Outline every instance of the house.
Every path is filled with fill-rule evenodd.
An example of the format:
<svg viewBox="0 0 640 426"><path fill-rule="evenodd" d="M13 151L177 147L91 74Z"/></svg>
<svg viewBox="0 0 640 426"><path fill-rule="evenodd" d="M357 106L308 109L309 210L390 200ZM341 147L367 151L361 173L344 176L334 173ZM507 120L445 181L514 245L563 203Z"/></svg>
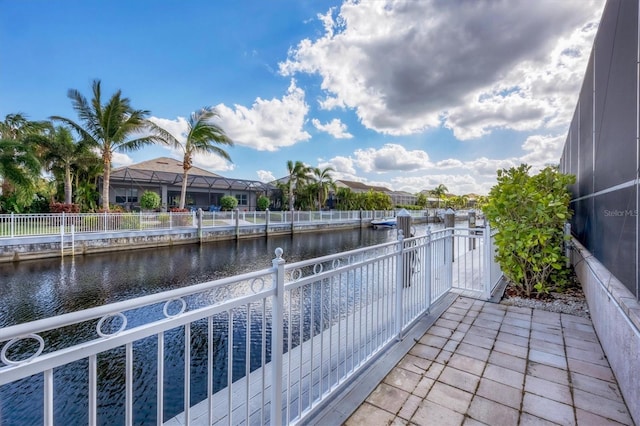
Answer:
<svg viewBox="0 0 640 426"><path fill-rule="evenodd" d="M404 191L393 191L385 187L368 185L361 182L342 180L337 180L335 183L337 188L349 188L354 193L364 193L369 191L380 192L387 194L391 197L392 203L395 205L416 205L417 196Z"/></svg>
<svg viewBox="0 0 640 426"><path fill-rule="evenodd" d="M110 185L110 204L123 206L126 210L139 209L139 199L144 191L156 191L161 197L161 209L165 210L179 205L183 176L182 162L168 157L162 157L111 170ZM224 177L195 166L190 169L187 180L187 189L185 207L193 209L201 208L205 211L220 205L220 199L227 194L238 198L238 209L255 210L257 199L260 195L268 195L273 188L271 185L258 181L230 178Z"/></svg>

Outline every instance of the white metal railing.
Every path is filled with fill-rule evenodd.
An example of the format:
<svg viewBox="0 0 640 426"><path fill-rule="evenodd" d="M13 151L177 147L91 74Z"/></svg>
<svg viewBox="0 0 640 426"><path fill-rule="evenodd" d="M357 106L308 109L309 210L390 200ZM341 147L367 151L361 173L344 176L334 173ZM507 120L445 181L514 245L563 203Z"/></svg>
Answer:
<svg viewBox="0 0 640 426"><path fill-rule="evenodd" d="M0 240L27 237L97 233L120 231L142 231L198 227L197 212L176 213L172 212L155 212L105 213L9 214L0 214ZM367 222L376 217L395 214L394 212L376 211L256 211L226 211L202 212L202 228L233 226L245 227L283 224L348 223L359 221ZM424 211L411 213L417 217L424 217Z"/></svg>
<svg viewBox="0 0 640 426"><path fill-rule="evenodd" d="M316 407L357 374L381 351L396 341L404 331L428 311L431 305L457 285L475 277L476 270L454 268L469 252L482 251L484 228L467 234L448 229L404 239L400 232L398 241L289 264L277 248L272 268L0 329L0 395L10 395L2 401L4 414L23 408L21 421L30 424L67 423L72 409L74 422L94 424L108 415L110 422L183 424L203 420L211 424L286 424L302 422ZM143 412L135 411L141 398L153 407ZM68 391L82 381L85 396ZM478 243L477 249L468 249L470 240ZM60 401L62 393L75 402Z"/></svg>

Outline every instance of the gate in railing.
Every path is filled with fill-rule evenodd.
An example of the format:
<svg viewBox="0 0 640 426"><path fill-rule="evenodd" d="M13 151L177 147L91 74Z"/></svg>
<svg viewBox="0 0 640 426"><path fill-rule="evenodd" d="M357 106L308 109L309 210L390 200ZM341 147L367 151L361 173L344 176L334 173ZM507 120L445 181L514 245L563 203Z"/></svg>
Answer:
<svg viewBox="0 0 640 426"><path fill-rule="evenodd" d="M461 285L479 274L482 283L487 270L487 253L477 255L488 247L484 238L489 229L463 231L448 229L406 239L400 234L398 241L286 265L279 248L269 269L0 329L0 413L8 421L16 416L23 424L97 424L101 423L212 424L286 424L300 422L344 384L352 379L379 353L398 340L437 300L456 287L482 295L488 290ZM455 268L467 260L481 269Z"/></svg>

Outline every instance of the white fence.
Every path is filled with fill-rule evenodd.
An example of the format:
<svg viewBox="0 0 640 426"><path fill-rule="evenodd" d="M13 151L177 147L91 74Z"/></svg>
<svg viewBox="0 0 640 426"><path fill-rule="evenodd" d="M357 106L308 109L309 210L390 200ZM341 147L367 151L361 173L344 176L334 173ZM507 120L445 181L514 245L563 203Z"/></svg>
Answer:
<svg viewBox="0 0 640 426"><path fill-rule="evenodd" d="M287 424L303 422L315 408L351 380L381 352L391 345L440 298L457 287L481 296L491 291L466 281L489 283L486 256L488 228L460 232L448 229L404 239L400 233L397 241L286 265L281 249L268 269L0 329L0 391L5 398L0 407L6 417L20 410L21 421L31 424L110 423L139 424ZM454 269L465 259L479 257L473 268Z"/></svg>
<svg viewBox="0 0 640 426"><path fill-rule="evenodd" d="M117 231L140 231L185 228L193 228L198 227L197 212L177 213L172 212L162 213L93 213L25 214L8 214L0 215L0 239L8 238L112 232ZM362 221L369 221L374 218L394 214L394 212L378 211L265 211L245 211L236 210L225 212L202 212L202 228L209 228L223 226L252 226L269 224L340 223ZM425 210L410 213L415 217L425 217Z"/></svg>

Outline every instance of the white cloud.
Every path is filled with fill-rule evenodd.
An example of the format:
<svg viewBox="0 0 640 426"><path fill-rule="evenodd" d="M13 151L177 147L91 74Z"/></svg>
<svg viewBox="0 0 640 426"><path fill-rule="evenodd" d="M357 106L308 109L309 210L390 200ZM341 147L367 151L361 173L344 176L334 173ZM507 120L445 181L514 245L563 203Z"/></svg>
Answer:
<svg viewBox="0 0 640 426"><path fill-rule="evenodd" d="M325 28L324 35L315 40L305 39L289 52L289 58L280 64L280 73L287 76L302 72L321 76L325 98L320 101L320 106L329 109L340 107L353 108L364 126L382 133L397 135L413 134L446 123L458 138L466 139L481 136L497 128L527 130L563 124L575 105L574 98L583 72L604 0L552 0L499 2L484 0L465 3L463 8L458 1L345 1L339 10L331 10L319 17Z"/></svg>
<svg viewBox="0 0 640 426"><path fill-rule="evenodd" d="M527 138L521 147L528 153L521 157L521 161L530 165L535 169L538 169L550 164L558 164L559 160L565 140L565 136L550 136L534 135Z"/></svg>
<svg viewBox="0 0 640 426"><path fill-rule="evenodd" d="M355 176L356 172L353 159L348 157L340 156L336 156L327 161L319 160L318 167L322 169L329 167L333 168L336 174Z"/></svg>
<svg viewBox="0 0 640 426"><path fill-rule="evenodd" d="M286 94L280 99L264 100L258 97L250 108L240 105L236 105L232 108L220 103L216 108L220 114L221 125L235 144L249 147L261 151L276 151L282 147L291 146L299 142L309 140L312 136L303 129L309 108L305 101L305 91L296 86L296 80L292 80Z"/></svg>
<svg viewBox="0 0 640 426"><path fill-rule="evenodd" d="M337 118L325 124L321 124L319 120L314 118L311 123L320 131L328 133L337 139L348 139L353 138L353 135L347 132L347 126L338 119Z"/></svg>
<svg viewBox="0 0 640 426"><path fill-rule="evenodd" d="M126 154L118 152L114 152L112 156L112 165L115 167L119 167L126 166L130 165L134 163L133 159Z"/></svg>
<svg viewBox="0 0 640 426"><path fill-rule="evenodd" d="M424 151L419 150L407 151L403 146L396 144L386 144L379 149L373 148L359 149L354 152L355 162L364 172L409 171L424 169L430 165L428 154Z"/></svg>
<svg viewBox="0 0 640 426"><path fill-rule="evenodd" d="M273 172L262 170L257 170L256 173L258 175L258 179L262 182L271 182L275 180L277 180L276 179L272 173Z"/></svg>

